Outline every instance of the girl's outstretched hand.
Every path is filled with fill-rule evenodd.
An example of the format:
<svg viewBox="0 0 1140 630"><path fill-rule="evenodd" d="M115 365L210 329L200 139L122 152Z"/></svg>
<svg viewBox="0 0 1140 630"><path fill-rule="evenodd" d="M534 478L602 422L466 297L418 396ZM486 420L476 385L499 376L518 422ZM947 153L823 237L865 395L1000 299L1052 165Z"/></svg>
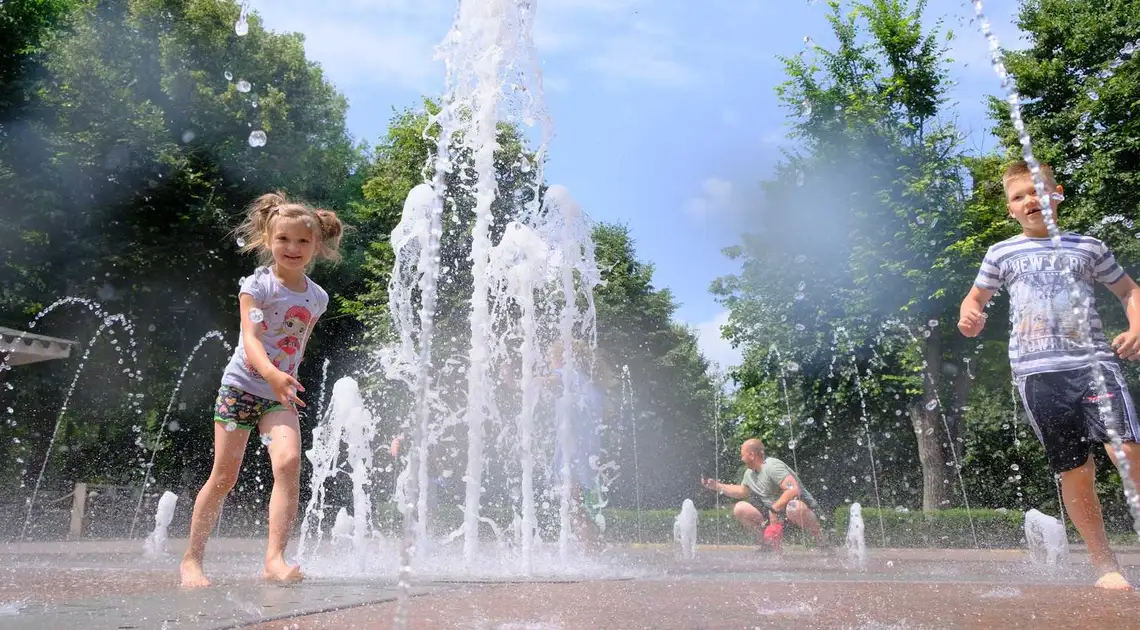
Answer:
<svg viewBox="0 0 1140 630"><path fill-rule="evenodd" d="M296 394L305 391L304 388L296 378L276 368L266 379L270 385L280 402L285 405L294 404L304 408L305 404Z"/></svg>

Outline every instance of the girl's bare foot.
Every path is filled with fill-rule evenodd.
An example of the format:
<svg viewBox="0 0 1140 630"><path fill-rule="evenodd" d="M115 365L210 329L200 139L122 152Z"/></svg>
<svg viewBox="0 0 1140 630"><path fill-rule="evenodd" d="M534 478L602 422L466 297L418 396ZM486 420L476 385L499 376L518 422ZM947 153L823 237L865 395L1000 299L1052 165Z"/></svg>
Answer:
<svg viewBox="0 0 1140 630"><path fill-rule="evenodd" d="M267 562L263 574L263 578L268 582L280 584L293 584L301 582L304 578L299 565L290 565L282 558L278 558Z"/></svg>
<svg viewBox="0 0 1140 630"><path fill-rule="evenodd" d="M181 586L189 588L198 588L209 587L211 584L209 580L205 575L201 563L197 560L188 558L184 558L180 564Z"/></svg>
<svg viewBox="0 0 1140 630"><path fill-rule="evenodd" d="M1098 588L1109 590L1132 590L1131 584L1124 578L1122 574L1116 571L1112 571L1101 576L1095 585Z"/></svg>

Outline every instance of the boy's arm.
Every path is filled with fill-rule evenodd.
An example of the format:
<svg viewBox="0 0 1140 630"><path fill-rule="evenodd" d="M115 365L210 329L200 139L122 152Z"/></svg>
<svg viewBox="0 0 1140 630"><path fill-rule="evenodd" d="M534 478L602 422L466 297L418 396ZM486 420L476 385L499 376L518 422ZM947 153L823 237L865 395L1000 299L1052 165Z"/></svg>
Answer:
<svg viewBox="0 0 1140 630"><path fill-rule="evenodd" d="M974 337L981 333L985 323L984 308L996 291L983 288L975 284L964 299L960 307L960 318L958 324L960 330L966 337Z"/></svg>
<svg viewBox="0 0 1140 630"><path fill-rule="evenodd" d="M1140 288L1126 272L1120 279L1107 286L1120 300L1124 306L1129 323L1129 330L1117 336L1113 341L1112 345L1122 360L1137 360L1140 356Z"/></svg>

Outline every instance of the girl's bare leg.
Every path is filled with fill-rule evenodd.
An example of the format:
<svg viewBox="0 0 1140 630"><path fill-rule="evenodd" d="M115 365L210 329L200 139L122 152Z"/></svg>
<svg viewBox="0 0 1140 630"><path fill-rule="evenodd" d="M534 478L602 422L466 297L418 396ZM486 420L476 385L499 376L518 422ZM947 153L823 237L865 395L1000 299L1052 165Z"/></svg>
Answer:
<svg viewBox="0 0 1140 630"><path fill-rule="evenodd" d="M292 410L282 410L267 414L259 421L259 431L271 439L267 447L270 456L274 478L269 507L269 528L264 575L265 579L273 582L292 583L301 581L303 577L299 566L287 564L284 556L292 528L298 512L301 446L298 415Z"/></svg>
<svg viewBox="0 0 1140 630"><path fill-rule="evenodd" d="M213 465L210 476L197 495L192 517L188 545L180 566L181 584L186 587L205 587L211 585L202 567L207 540L217 520L223 502L235 484L239 473L249 434L247 430L226 431L224 425L215 421L214 426L215 451Z"/></svg>

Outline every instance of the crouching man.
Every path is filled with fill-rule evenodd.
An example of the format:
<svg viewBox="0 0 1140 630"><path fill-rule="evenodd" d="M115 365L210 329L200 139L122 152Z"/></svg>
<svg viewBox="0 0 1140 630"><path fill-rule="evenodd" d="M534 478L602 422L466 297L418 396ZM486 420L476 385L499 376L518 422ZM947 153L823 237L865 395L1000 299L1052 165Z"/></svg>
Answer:
<svg viewBox="0 0 1140 630"><path fill-rule="evenodd" d="M809 533L820 548L829 549L828 544L815 513L819 505L787 464L777 458L766 458L763 442L754 438L744 442L741 447L741 459L747 468L740 485L725 484L713 479L704 479L702 485L706 488L738 500L733 509L733 516L745 529L754 535L758 543L778 553L781 549L784 522L789 522Z"/></svg>

